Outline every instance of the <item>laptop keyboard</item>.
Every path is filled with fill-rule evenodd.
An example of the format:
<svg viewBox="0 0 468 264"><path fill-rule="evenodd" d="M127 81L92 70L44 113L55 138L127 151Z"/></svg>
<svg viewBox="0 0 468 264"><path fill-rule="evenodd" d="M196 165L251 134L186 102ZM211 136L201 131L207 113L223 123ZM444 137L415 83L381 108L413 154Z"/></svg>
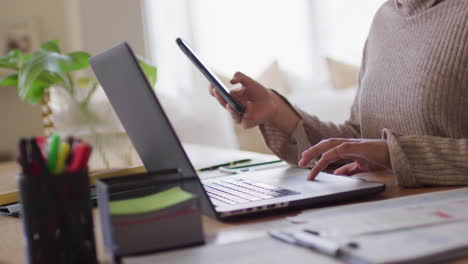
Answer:
<svg viewBox="0 0 468 264"><path fill-rule="evenodd" d="M268 184L242 179L226 179L214 182L204 182L203 184L211 200L215 206L232 205L276 198L300 193L294 191L273 186Z"/></svg>

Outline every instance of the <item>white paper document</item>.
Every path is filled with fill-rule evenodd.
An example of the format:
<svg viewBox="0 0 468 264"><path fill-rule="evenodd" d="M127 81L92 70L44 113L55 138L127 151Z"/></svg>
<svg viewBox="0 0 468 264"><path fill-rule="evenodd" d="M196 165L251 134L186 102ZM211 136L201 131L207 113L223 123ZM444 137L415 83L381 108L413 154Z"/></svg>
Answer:
<svg viewBox="0 0 468 264"><path fill-rule="evenodd" d="M352 240L359 246L354 249L347 248L347 252L354 256L372 263L435 263L440 261L468 255L468 222L458 222L447 224L437 225L429 227L424 227L408 230L375 235L370 235L358 237Z"/></svg>
<svg viewBox="0 0 468 264"><path fill-rule="evenodd" d="M419 195L415 195L410 197L346 206L341 206L336 208L313 211L300 215L292 220L299 220L300 224L292 229L307 229L313 231L319 232L321 236L338 237L346 237L378 232L386 232L394 230L452 222L468 219L468 188L464 188L458 190Z"/></svg>
<svg viewBox="0 0 468 264"><path fill-rule="evenodd" d="M451 200L459 198L468 198L468 188L461 188L453 190L433 192L429 193L414 195L398 198L389 199L380 201L372 202L360 203L349 205L338 206L329 208L315 209L306 210L297 216L289 218L289 221L295 223L305 223L310 221L314 221L319 218L337 215L337 216L352 213L366 212L383 209L398 208L403 206L416 205L436 202L440 202L446 200Z"/></svg>
<svg viewBox="0 0 468 264"><path fill-rule="evenodd" d="M451 258L468 255L468 188L464 188L450 191L446 191L362 204L343 206L333 208L311 211L300 215L295 219L302 223L280 229L284 232L294 233L306 230L315 232L321 237L338 244L348 257L371 263L430 263Z"/></svg>
<svg viewBox="0 0 468 264"><path fill-rule="evenodd" d="M440 202L430 203L417 205L403 206L399 208L382 209L366 212L353 213L340 216L333 216L306 223L303 228L314 231L319 232L321 236L340 237L346 237L379 232L390 232L388 231L445 223L454 222L462 220L468 220L468 197L464 199L457 199Z"/></svg>
<svg viewBox="0 0 468 264"><path fill-rule="evenodd" d="M184 263L201 264L207 264L211 263L222 264L283 264L287 263L302 264L311 264L315 263L326 264L342 264L342 262L332 258L327 257L307 249L285 244L267 237L263 238L224 245L211 245L191 248L152 255L136 257L124 258L123 264L151 264L155 263L176 264Z"/></svg>

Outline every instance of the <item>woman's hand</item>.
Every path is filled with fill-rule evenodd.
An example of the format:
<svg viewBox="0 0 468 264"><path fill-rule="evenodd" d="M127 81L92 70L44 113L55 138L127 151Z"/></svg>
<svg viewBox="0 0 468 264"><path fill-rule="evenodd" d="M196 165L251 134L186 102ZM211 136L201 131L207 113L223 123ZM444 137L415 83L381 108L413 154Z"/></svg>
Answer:
<svg viewBox="0 0 468 264"><path fill-rule="evenodd" d="M334 138L324 140L303 152L302 157L298 164L301 167L305 167L312 160L318 158L321 154L320 158L309 174L307 179L312 180L330 164L342 159L351 159L355 162L343 166L335 170L333 174L340 175L352 175L358 173L376 170L391 169L390 157L387 143L385 140L361 139L345 139Z"/></svg>
<svg viewBox="0 0 468 264"><path fill-rule="evenodd" d="M274 93L263 86L243 73L237 72L231 81L232 84L240 84L241 87L233 89L230 92L232 96L237 102L245 107L245 113L241 116L227 103L213 86L210 86L210 93L217 99L220 104L228 110L236 123L240 124L245 128L250 128L271 120L274 116L277 109L276 103L274 99Z"/></svg>

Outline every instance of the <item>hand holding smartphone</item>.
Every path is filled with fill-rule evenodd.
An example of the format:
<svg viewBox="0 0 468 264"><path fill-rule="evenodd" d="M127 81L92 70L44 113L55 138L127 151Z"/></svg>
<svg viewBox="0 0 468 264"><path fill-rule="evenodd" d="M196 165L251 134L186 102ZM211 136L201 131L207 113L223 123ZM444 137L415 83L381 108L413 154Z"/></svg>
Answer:
<svg viewBox="0 0 468 264"><path fill-rule="evenodd" d="M228 104L241 116L242 116L245 111L244 107L237 102L231 95L229 90L216 76L212 71L205 66L193 51L188 45L187 43L180 38L176 38L176 42L179 47L183 52L209 81L211 84L219 93Z"/></svg>

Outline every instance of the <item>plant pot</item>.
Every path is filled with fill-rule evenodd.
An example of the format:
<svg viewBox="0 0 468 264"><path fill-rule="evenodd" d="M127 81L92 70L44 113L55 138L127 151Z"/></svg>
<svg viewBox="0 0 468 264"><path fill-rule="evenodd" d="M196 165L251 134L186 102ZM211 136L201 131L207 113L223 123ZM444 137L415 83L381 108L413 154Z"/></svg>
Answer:
<svg viewBox="0 0 468 264"><path fill-rule="evenodd" d="M55 132L64 137L72 136L83 140L89 143L93 146L93 151L89 163L90 170L95 170L119 168L123 168L142 164L134 150L133 146L100 86L90 94L90 90L82 88L77 89L73 95L60 86L53 86L48 89L49 95L48 100L43 108L43 117L45 132Z"/></svg>

